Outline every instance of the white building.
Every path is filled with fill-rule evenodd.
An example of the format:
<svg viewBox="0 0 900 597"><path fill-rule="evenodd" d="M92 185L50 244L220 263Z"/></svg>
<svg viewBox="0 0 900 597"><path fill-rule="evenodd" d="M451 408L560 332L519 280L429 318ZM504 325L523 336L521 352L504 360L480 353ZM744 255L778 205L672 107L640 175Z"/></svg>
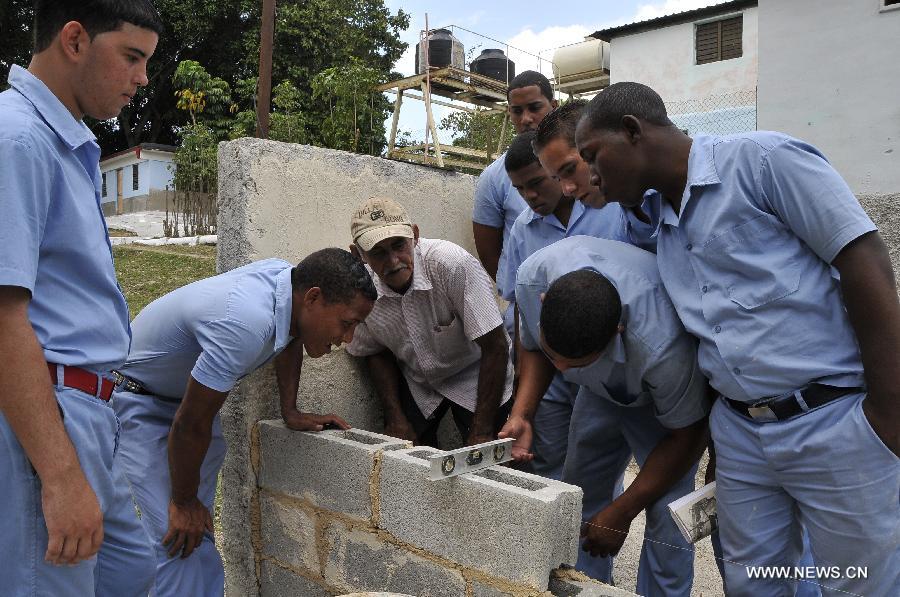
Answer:
<svg viewBox="0 0 900 597"><path fill-rule="evenodd" d="M105 156L100 162L102 182L102 205L104 214L109 215L149 210L164 210L166 206L166 189L174 187L175 166L173 160L175 146L145 143L140 145Z"/></svg>
<svg viewBox="0 0 900 597"><path fill-rule="evenodd" d="M758 92L759 129L782 131L807 141L819 148L835 166L857 195L900 194L900 0L759 0L759 35L760 57Z"/></svg>
<svg viewBox="0 0 900 597"><path fill-rule="evenodd" d="M756 0L736 0L698 9L633 23L596 32L591 36L610 42L610 82L635 81L646 84L656 90L666 102L668 111L673 121L690 134L703 133L726 134L756 129L756 91L758 75L758 9Z"/></svg>
<svg viewBox="0 0 900 597"><path fill-rule="evenodd" d="M691 134L704 133L724 134L758 129L782 131L809 142L821 150L861 198L900 194L900 0L737 0L599 31L591 36L610 42L610 82L637 81L653 87L663 97L673 121Z"/></svg>

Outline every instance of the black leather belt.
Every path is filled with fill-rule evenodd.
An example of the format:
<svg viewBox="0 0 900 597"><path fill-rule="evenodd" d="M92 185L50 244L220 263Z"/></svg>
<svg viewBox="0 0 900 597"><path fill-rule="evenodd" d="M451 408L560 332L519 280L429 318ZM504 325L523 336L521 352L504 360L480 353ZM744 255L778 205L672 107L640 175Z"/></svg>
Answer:
<svg viewBox="0 0 900 597"><path fill-rule="evenodd" d="M811 384L807 388L785 397L773 399L767 399L751 404L738 401L722 396L723 400L734 410L745 417L758 421L778 421L788 419L801 413L824 405L849 394L863 392L863 388L853 387L840 387L817 384Z"/></svg>
<svg viewBox="0 0 900 597"><path fill-rule="evenodd" d="M136 394L147 394L149 393L140 382L124 375L118 371L113 370L112 373L115 378L115 387Z"/></svg>

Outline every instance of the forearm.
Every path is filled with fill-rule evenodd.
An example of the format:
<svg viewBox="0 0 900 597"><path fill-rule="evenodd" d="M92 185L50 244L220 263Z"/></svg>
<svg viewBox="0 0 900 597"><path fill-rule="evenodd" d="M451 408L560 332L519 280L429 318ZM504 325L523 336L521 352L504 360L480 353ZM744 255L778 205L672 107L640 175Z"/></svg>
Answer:
<svg viewBox="0 0 900 597"><path fill-rule="evenodd" d="M889 255L880 235L875 231L861 237L843 249L833 262L841 276L841 289L847 313L855 333L860 350L870 402L883 417L891 414L896 418L900 401L900 305Z"/></svg>
<svg viewBox="0 0 900 597"><path fill-rule="evenodd" d="M519 375L519 380L511 416L519 416L531 422L541 399L546 393L552 381L556 371L552 364L540 351L527 351L519 344L518 349L520 370Z"/></svg>
<svg viewBox="0 0 900 597"><path fill-rule="evenodd" d="M280 409L283 417L297 411L296 403L299 387L303 355L302 342L294 338L288 345L274 360L274 365L280 401Z"/></svg>
<svg viewBox="0 0 900 597"><path fill-rule="evenodd" d="M83 475L74 447L65 430L41 346L27 317L27 291L20 289L25 297L25 302L3 303L0 316L0 357L4 364L0 369L0 409L40 479L45 486L58 482L65 482L73 475Z"/></svg>
<svg viewBox="0 0 900 597"><path fill-rule="evenodd" d="M634 481L623 494L608 507L618 509L625 515L632 519L655 502L683 477L699 459L707 445L708 435L707 419L704 419L688 427L672 431L652 450Z"/></svg>
<svg viewBox="0 0 900 597"><path fill-rule="evenodd" d="M211 439L211 424L205 424L201 422L188 422L176 415L172 425L168 440L168 456L171 485L171 500L178 505L184 505L197 497L200 479L200 470L208 450Z"/></svg>
<svg viewBox="0 0 900 597"><path fill-rule="evenodd" d="M485 269L492 279L496 281L498 266L503 244L503 229L476 223L473 222L473 234L477 253L481 262Z"/></svg>
<svg viewBox="0 0 900 597"><path fill-rule="evenodd" d="M383 405L386 420L390 421L404 416L399 394L401 372L392 353L386 351L377 354L366 357L369 372L376 392Z"/></svg>
<svg viewBox="0 0 900 597"><path fill-rule="evenodd" d="M477 400L470 434L475 435L493 435L495 431L495 423L496 415L506 387L506 381L509 348L502 331L499 327L501 339L492 342L487 346L483 346L481 357L477 390Z"/></svg>

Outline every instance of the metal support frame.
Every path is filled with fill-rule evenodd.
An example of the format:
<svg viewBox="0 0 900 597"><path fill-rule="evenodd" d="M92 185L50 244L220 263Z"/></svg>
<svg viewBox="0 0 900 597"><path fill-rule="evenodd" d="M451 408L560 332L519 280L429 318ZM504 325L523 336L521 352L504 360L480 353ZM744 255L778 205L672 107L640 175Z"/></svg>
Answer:
<svg viewBox="0 0 900 597"><path fill-rule="evenodd" d="M474 113L484 109L489 112L504 115L500 136L496 143L496 154L503 150L503 139L508 128L508 116L505 104L507 87L504 82L451 66L437 68L430 68L424 73L411 76L377 86L376 91L397 93L388 148L387 157L427 164L432 163L440 167L458 167L481 171L495 155L493 139L489 140L489 146L484 150L474 150L441 144L431 105L439 105ZM424 101L426 108L426 143L408 147L396 148L397 124L402 103L401 97ZM459 105L437 100L434 95L467 104ZM421 95L409 92L415 89L421 90Z"/></svg>

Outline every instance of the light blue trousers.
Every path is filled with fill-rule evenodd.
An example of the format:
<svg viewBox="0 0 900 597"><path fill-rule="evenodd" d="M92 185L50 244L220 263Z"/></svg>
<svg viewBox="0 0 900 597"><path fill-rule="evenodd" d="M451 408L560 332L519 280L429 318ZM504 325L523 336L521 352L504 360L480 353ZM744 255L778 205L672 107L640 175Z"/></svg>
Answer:
<svg viewBox="0 0 900 597"><path fill-rule="evenodd" d="M152 396L118 391L113 395L113 407L121 420L122 430L120 450L125 472L132 486L136 502L142 514L141 520L153 543L156 565L156 580L152 594L157 597L211 597L224 595L224 571L221 558L215 546L213 532L207 533L198 547L186 558L176 557L170 558L162 541L168 529L168 507L171 495L167 444L170 427L180 403ZM209 449L202 465L198 498L213 514L217 477L225 456L226 447L218 415L214 423Z"/></svg>
<svg viewBox="0 0 900 597"><path fill-rule="evenodd" d="M42 510L41 483L4 416L0 413L0 536L0 568L3 572L0 587L0 594L12 596L82 597L87 596L146 596L152 583L155 570L149 539L138 521L128 484L123 474L118 449L119 426L113 411L106 402L79 391L57 386L56 395L66 431L76 451L82 469L100 504L103 515L104 540L101 549L95 557L73 566L58 566L47 563L44 558L48 543L48 534Z"/></svg>
<svg viewBox="0 0 900 597"><path fill-rule="evenodd" d="M623 408L581 386L573 409L568 452L564 466L563 481L580 486L584 491L582 520L587 521L621 494L624 473L632 455L641 467L650 453L669 432L657 420L651 406ZM663 496L646 510L646 524L639 568L636 593L650 597L665 596L689 596L693 580L694 548L686 542L668 512L667 504L693 491L697 464ZM597 580L612 583L613 558L592 557L589 553L580 550L576 568Z"/></svg>
<svg viewBox="0 0 900 597"><path fill-rule="evenodd" d="M869 597L900 595L900 460L876 437L862 411L863 394L856 393L785 421L760 423L741 416L719 399L714 406L710 422L717 455L717 508L727 587L729 596L794 595L797 580L750 578L753 566L795 566L801 552L801 527L807 528L814 565L823 571L814 578L825 596L854 594Z"/></svg>
<svg viewBox="0 0 900 597"><path fill-rule="evenodd" d="M550 387L539 403L532 423L533 431L532 453L534 457L529 472L552 479L558 480L562 478L564 462L566 458L570 424L574 404L577 394L578 386L565 381L561 374L557 373L554 377Z"/></svg>

